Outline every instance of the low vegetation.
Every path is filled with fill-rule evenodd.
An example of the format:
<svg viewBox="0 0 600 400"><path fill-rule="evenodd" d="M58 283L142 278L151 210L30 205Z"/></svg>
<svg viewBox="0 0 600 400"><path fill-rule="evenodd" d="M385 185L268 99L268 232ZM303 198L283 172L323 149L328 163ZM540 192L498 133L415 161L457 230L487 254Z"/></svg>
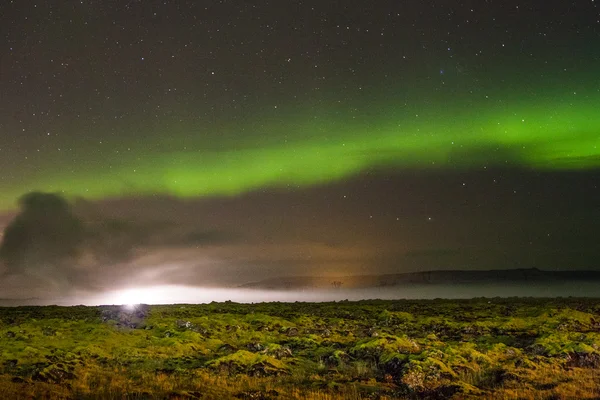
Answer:
<svg viewBox="0 0 600 400"><path fill-rule="evenodd" d="M0 308L0 398L18 399L398 399L488 398L493 399L592 399L600 396L600 300L590 299L494 299L411 301L373 301L322 303L269 303L259 304L215 303L199 305L138 306L132 309L113 306L89 307L30 307Z"/></svg>

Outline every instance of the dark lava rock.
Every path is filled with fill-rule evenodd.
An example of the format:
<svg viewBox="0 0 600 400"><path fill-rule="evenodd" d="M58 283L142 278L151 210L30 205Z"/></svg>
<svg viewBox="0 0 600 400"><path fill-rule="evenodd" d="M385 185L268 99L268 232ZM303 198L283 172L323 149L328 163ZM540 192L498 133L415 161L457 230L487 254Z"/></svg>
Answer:
<svg viewBox="0 0 600 400"><path fill-rule="evenodd" d="M45 336L54 336L56 333L57 332L53 329L49 327L44 327L42 331L42 334Z"/></svg>
<svg viewBox="0 0 600 400"><path fill-rule="evenodd" d="M451 398L458 393L462 392L462 388L458 385L449 384L451 385L446 385L440 386L434 389L411 392L412 396L406 396L409 398L415 398L414 395L419 399L434 400L443 400Z"/></svg>
<svg viewBox="0 0 600 400"><path fill-rule="evenodd" d="M101 306L102 311L101 316L103 322L116 321L118 327L134 328L132 329L145 327L144 321L148 315L149 310L149 306L145 305L136 305L131 308L120 306Z"/></svg>
<svg viewBox="0 0 600 400"><path fill-rule="evenodd" d="M270 390L268 391L246 391L235 394L234 397L245 400L270 400L279 397L279 393L275 390Z"/></svg>
<svg viewBox="0 0 600 400"><path fill-rule="evenodd" d="M274 349L267 349L262 352L277 359L287 358L293 356L292 350L288 347L286 346L282 346L282 347Z"/></svg>
<svg viewBox="0 0 600 400"><path fill-rule="evenodd" d="M169 367L165 368L161 368L155 369L155 373L159 374L170 375L174 374L176 370L176 368L174 367Z"/></svg>
<svg viewBox="0 0 600 400"><path fill-rule="evenodd" d="M164 335L166 338L170 338L174 336L174 333L169 331L166 331L164 334Z"/></svg>
<svg viewBox="0 0 600 400"><path fill-rule="evenodd" d="M15 337L15 333L11 331L7 331L9 332L6 332L5 336L8 338L13 338Z"/></svg>
<svg viewBox="0 0 600 400"><path fill-rule="evenodd" d="M177 328L182 329L192 329L195 327L194 324L189 321L179 320L177 320L176 323Z"/></svg>
<svg viewBox="0 0 600 400"><path fill-rule="evenodd" d="M368 329L367 328L366 334L367 336L372 337L378 337L379 335L379 333L375 330L376 329L372 327Z"/></svg>
<svg viewBox="0 0 600 400"><path fill-rule="evenodd" d="M299 332L297 328L293 327L287 330L287 336L289 337L293 337L298 336Z"/></svg>
<svg viewBox="0 0 600 400"><path fill-rule="evenodd" d="M440 387L435 391L437 396L440 396L437 398L443 399L447 399L458 393L462 391L462 388L458 385L446 385Z"/></svg>
<svg viewBox="0 0 600 400"><path fill-rule="evenodd" d="M251 377L268 377L270 376L275 377L290 374L286 369L280 368L267 361L262 361L249 364L241 364L235 361L230 361L228 362L223 362L213 367L221 373L233 376L240 374L244 374Z"/></svg>
<svg viewBox="0 0 600 400"><path fill-rule="evenodd" d="M540 390L551 390L557 387L560 384L552 382L554 383L550 383L540 384L534 385L535 389Z"/></svg>
<svg viewBox="0 0 600 400"><path fill-rule="evenodd" d="M223 345L219 347L217 351L220 352L222 352L226 354L231 354L237 351L238 349L233 346L229 344L223 344Z"/></svg>
<svg viewBox="0 0 600 400"><path fill-rule="evenodd" d="M600 368L600 355L598 354L578 352L568 354L566 365L569 367L590 368Z"/></svg>
<svg viewBox="0 0 600 400"><path fill-rule="evenodd" d="M547 356L548 353L546 349L543 345L539 344L532 344L526 348L526 351L531 354L541 356Z"/></svg>
<svg viewBox="0 0 600 400"><path fill-rule="evenodd" d="M526 348L533 345L537 339L537 335L514 335L512 336L514 340L513 347L520 348Z"/></svg>
<svg viewBox="0 0 600 400"><path fill-rule="evenodd" d="M189 391L191 392L172 392L168 394L166 398L169 399L175 400L188 399L198 399L202 398L202 394L199 392L193 391ZM148 399L153 398L155 397L149 395ZM142 399L146 399L146 397L142 397Z"/></svg>
<svg viewBox="0 0 600 400"><path fill-rule="evenodd" d="M476 386L482 388L491 388L499 386L509 381L519 381L519 376L502 368L493 368L493 369L486 371L482 376Z"/></svg>
<svg viewBox="0 0 600 400"><path fill-rule="evenodd" d="M339 352L336 354L332 354L325 358L325 363L328 367L332 368L340 366L340 364L350 361L350 357L345 353L343 352Z"/></svg>
<svg viewBox="0 0 600 400"><path fill-rule="evenodd" d="M264 350L264 346L262 344L258 343L250 343L246 346L249 351L254 352L259 352L263 350Z"/></svg>
<svg viewBox="0 0 600 400"><path fill-rule="evenodd" d="M321 346L327 347L331 347L337 349L344 349L346 346L336 341L330 340L324 340L321 342Z"/></svg>
<svg viewBox="0 0 600 400"><path fill-rule="evenodd" d="M264 361L255 364L250 367L246 372L247 376L258 377L277 376L286 375L287 371L281 369L276 367L268 362Z"/></svg>
<svg viewBox="0 0 600 400"><path fill-rule="evenodd" d="M208 337L209 335L209 331L205 328L192 323L191 321L181 320L176 320L175 324L178 329L181 330L189 330L203 335Z"/></svg>
<svg viewBox="0 0 600 400"><path fill-rule="evenodd" d="M16 383L26 383L26 382L23 378L19 377L12 377L11 380L11 382Z"/></svg>
<svg viewBox="0 0 600 400"><path fill-rule="evenodd" d="M398 358L394 358L382 365L382 369L384 373L391 376L394 381L400 382L403 373L403 369L406 365L406 361Z"/></svg>
<svg viewBox="0 0 600 400"><path fill-rule="evenodd" d="M38 370L32 375L32 379L38 381L49 383L59 384L63 384L67 380L72 380L76 378L75 374L72 373L71 368L61 368L56 365L52 365L42 370Z"/></svg>

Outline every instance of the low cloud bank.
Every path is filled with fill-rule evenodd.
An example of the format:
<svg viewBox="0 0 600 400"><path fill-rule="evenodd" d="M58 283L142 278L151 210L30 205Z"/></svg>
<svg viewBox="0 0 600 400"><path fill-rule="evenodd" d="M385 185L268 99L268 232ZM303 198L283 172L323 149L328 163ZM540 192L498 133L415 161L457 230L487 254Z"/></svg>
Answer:
<svg viewBox="0 0 600 400"><path fill-rule="evenodd" d="M505 285L497 284L475 285L413 285L400 287L371 289L280 291L245 289L194 287L177 285L166 285L142 287L133 287L99 293L89 293L81 291L67 296L45 299L0 300L0 306L29 305L89 305L172 304L196 304L231 301L242 303L277 302L323 302L348 300L352 301L374 299L396 300L405 299L434 299L438 298L455 299L507 297L598 297L597 283L563 282L550 284L515 284Z"/></svg>

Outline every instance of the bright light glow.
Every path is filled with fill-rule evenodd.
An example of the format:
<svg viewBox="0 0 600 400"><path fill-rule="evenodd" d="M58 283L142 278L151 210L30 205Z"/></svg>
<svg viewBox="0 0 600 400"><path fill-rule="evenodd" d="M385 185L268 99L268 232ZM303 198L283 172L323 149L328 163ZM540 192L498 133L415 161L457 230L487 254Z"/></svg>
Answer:
<svg viewBox="0 0 600 400"><path fill-rule="evenodd" d="M578 296L588 297L597 295L597 283L565 282L550 285L542 283L533 285L516 284L512 285L501 284L453 285L409 285L401 287L359 289L319 290L295 290L291 291L259 290L232 288L208 288L173 285L167 285L125 289L106 293L96 296L88 297L83 303L90 305L103 305L116 304L120 305L155 304L197 304L230 301L244 303L275 302L312 302L348 300L352 301L368 299L431 299L439 297L454 298L530 296L535 297L553 297L558 293L563 296ZM68 304L82 304L81 300L64 300Z"/></svg>
<svg viewBox="0 0 600 400"><path fill-rule="evenodd" d="M163 286L159 286L157 287L135 288L121 290L119 291L113 292L107 297L108 303L123 305L130 309L134 309L136 304L159 304L172 302L168 299L172 298L173 293Z"/></svg>
<svg viewBox="0 0 600 400"><path fill-rule="evenodd" d="M140 288L132 288L119 290L107 293L100 297L93 300L94 303L101 304L111 304L124 305L130 308L135 308L135 305L142 304L166 304L189 303L208 303L214 301L221 302L229 300L239 302L289 301L295 301L297 297L297 292L260 291L244 289L225 289L192 287L176 285L163 285Z"/></svg>

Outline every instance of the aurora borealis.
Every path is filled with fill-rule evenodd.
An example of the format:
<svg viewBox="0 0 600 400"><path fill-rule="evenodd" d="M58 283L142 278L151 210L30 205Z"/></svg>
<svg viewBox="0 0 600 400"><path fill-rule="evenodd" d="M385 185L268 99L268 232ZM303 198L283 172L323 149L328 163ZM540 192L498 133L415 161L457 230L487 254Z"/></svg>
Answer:
<svg viewBox="0 0 600 400"><path fill-rule="evenodd" d="M127 260L134 277L139 260L179 259L172 252L174 242L189 259L203 259L204 269L221 268L231 276L306 272L347 273L370 269L392 272L427 269L512 267L596 268L592 228L598 221L600 153L600 12L597 2L448 1L443 3L378 1L362 5L334 1L240 2L222 1L200 2L142 1L12 2L3 8L0 71L0 206L5 226L15 214L19 196L34 191L57 193L75 203L85 200L96 213L133 224L127 235L157 221L171 227L153 230L142 240L124 239L137 256ZM198 232L220 232L236 241L192 247L185 236ZM577 254L575 265L559 265ZM430 254L426 260L408 254Z"/></svg>
<svg viewBox="0 0 600 400"><path fill-rule="evenodd" d="M213 139L208 143L192 138L184 151L155 152L161 145L160 141L149 144L150 149L132 150L129 146L126 155L102 160L92 154L87 162L94 166L62 172L57 167L58 159L42 167L38 178L7 190L15 199L20 192L33 190L66 191L69 195L96 198L111 196L158 193L186 197L214 195L233 195L270 186L304 186L331 182L350 177L369 169L387 167L426 169L446 168L475 169L506 165L544 170L551 169L581 169L598 168L600 161L600 117L595 106L600 100L600 96L585 96L585 101L531 103L503 111L483 108L468 111L430 112L422 116L390 115L375 118L373 123L331 122L304 123L300 120L285 121L262 128L276 139L281 131L288 138L264 144L251 143L229 149ZM306 139L302 139L302 132L308 132ZM62 189L67 181L69 189ZM323 138L313 132L322 132Z"/></svg>

